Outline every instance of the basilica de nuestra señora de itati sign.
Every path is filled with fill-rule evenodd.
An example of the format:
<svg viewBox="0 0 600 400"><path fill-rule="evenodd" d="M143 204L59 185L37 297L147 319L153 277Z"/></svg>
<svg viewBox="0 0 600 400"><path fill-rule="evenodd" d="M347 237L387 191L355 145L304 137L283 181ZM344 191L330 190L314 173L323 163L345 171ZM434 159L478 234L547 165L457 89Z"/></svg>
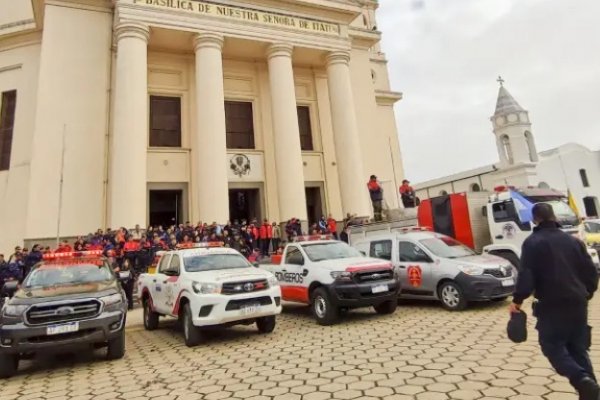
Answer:
<svg viewBox="0 0 600 400"><path fill-rule="evenodd" d="M276 13L272 13L254 9L223 5L211 2L194 0L132 0L136 4L141 4L157 8L177 10L224 18L234 20L240 20L267 25L283 27L303 31L333 35L339 35L340 30L337 24Z"/></svg>

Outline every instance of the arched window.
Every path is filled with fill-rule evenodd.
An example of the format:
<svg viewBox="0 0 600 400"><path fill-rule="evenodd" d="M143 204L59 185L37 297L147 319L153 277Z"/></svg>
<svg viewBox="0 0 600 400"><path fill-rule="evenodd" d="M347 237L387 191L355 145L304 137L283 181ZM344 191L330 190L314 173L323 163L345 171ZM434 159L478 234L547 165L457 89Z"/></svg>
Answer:
<svg viewBox="0 0 600 400"><path fill-rule="evenodd" d="M480 192L481 190L480 184L474 183L470 185L470 191L473 192Z"/></svg>
<svg viewBox="0 0 600 400"><path fill-rule="evenodd" d="M528 130L524 133L528 149L529 157L529 158L531 162L536 162L538 161L538 157L533 136Z"/></svg>
<svg viewBox="0 0 600 400"><path fill-rule="evenodd" d="M538 187L538 188L543 189L550 189L550 185L548 183L541 181L543 182L539 182Z"/></svg>
<svg viewBox="0 0 600 400"><path fill-rule="evenodd" d="M513 164L514 163L512 150L510 142L508 135L503 135L501 138L501 143L505 158L509 164Z"/></svg>

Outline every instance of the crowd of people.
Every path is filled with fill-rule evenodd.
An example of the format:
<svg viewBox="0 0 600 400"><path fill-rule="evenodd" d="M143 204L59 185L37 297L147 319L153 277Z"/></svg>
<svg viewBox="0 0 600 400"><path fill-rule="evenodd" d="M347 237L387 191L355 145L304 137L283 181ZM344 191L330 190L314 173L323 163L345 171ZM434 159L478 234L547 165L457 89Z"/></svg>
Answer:
<svg viewBox="0 0 600 400"><path fill-rule="evenodd" d="M310 225L308 230L303 230L300 219L294 218L281 225L266 219L261 223L254 219L229 222L222 224L199 223L195 225L188 223L166 227L160 226L150 226L143 230L139 225L132 229L120 228L116 230L109 229L105 230L99 229L94 233L78 237L73 241L64 240L54 249L35 244L31 250L17 246L7 260L0 253L0 285L9 280L22 281L34 265L41 261L45 253L96 250L102 251L104 255L111 258L119 269L131 269L138 273L144 272L152 263L158 251L170 250L194 247L196 243L211 242L221 242L223 246L235 249L251 261L256 261L275 253L281 253L285 242L293 241L296 236L330 234L335 238L347 241L346 227L356 223L352 215L347 215L342 232L338 236L338 223L330 214L329 217L322 216L318 221Z"/></svg>

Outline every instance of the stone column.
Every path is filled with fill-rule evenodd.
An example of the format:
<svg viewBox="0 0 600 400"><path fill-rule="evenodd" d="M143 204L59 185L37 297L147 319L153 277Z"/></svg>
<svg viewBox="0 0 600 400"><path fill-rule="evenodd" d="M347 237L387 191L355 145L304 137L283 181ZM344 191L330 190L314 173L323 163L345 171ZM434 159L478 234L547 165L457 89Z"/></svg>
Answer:
<svg viewBox="0 0 600 400"><path fill-rule="evenodd" d="M147 215L147 162L148 118L147 45L150 31L146 25L135 22L126 22L116 26L116 39L117 51L115 77L113 136L110 158L110 179L109 183L110 197L110 227L115 229L121 226L132 228L137 224L146 225Z"/></svg>
<svg viewBox="0 0 600 400"><path fill-rule="evenodd" d="M284 222L294 217L303 221L307 221L306 199L301 148L292 62L293 47L288 44L277 43L270 46L267 53L268 60L271 100L271 109L273 128L278 195L280 214L280 221Z"/></svg>
<svg viewBox="0 0 600 400"><path fill-rule="evenodd" d="M369 203L366 185L370 174L365 175L363 168L362 154L360 146L358 126L355 113L355 105L352 91L349 65L350 57L349 52L339 51L330 53L326 58L329 90L334 138L343 209L344 213L356 214L360 216L366 216L371 215L371 208Z"/></svg>
<svg viewBox="0 0 600 400"><path fill-rule="evenodd" d="M224 84L222 58L223 36L213 33L200 33L194 39L196 63L195 67L196 93L196 131L192 140L193 166L192 178L199 209L197 214L202 222L210 223L214 221L223 224L229 220L228 182L225 111L224 104Z"/></svg>

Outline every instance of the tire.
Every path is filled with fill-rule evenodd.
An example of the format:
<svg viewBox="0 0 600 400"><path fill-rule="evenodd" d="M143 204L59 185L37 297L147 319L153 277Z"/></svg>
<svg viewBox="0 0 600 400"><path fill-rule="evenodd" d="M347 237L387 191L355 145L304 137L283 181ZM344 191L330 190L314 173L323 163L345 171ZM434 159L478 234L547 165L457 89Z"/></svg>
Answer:
<svg viewBox="0 0 600 400"><path fill-rule="evenodd" d="M152 310L152 300L149 298L145 298L143 301L143 317L144 325L145 329L151 331L157 329L159 324L159 314Z"/></svg>
<svg viewBox="0 0 600 400"><path fill-rule="evenodd" d="M510 251L492 251L494 252L490 252L490 254L503 258L509 261L518 272L520 269L520 260L518 256L517 258L517 255Z"/></svg>
<svg viewBox="0 0 600 400"><path fill-rule="evenodd" d="M193 324L193 320L191 308L189 304L190 303L186 303L183 308L182 326L183 330L184 339L186 346L191 347L195 346L201 343L203 338L202 331L197 327Z"/></svg>
<svg viewBox="0 0 600 400"><path fill-rule="evenodd" d="M269 316L265 317L257 318L256 323L257 327L260 333L267 334L273 332L275 328L276 324L276 317L274 316Z"/></svg>
<svg viewBox="0 0 600 400"><path fill-rule="evenodd" d="M118 337L115 338L108 341L107 352L107 360L114 360L123 358L125 351L125 328L124 325Z"/></svg>
<svg viewBox="0 0 600 400"><path fill-rule="evenodd" d="M7 354L0 354L0 378L2 379L11 377L16 374L18 369L19 359L19 355Z"/></svg>
<svg viewBox="0 0 600 400"><path fill-rule="evenodd" d="M444 308L451 311L457 311L464 310L467 305L467 301L462 290L459 285L453 282L449 281L445 282L439 287L438 294Z"/></svg>
<svg viewBox="0 0 600 400"><path fill-rule="evenodd" d="M390 300L373 307L378 314L385 315L393 314L396 310L398 304L397 300Z"/></svg>
<svg viewBox="0 0 600 400"><path fill-rule="evenodd" d="M333 305L328 294L326 288L320 287L315 289L312 295L311 307L314 317L319 325L327 326L335 324L339 319L339 309Z"/></svg>

